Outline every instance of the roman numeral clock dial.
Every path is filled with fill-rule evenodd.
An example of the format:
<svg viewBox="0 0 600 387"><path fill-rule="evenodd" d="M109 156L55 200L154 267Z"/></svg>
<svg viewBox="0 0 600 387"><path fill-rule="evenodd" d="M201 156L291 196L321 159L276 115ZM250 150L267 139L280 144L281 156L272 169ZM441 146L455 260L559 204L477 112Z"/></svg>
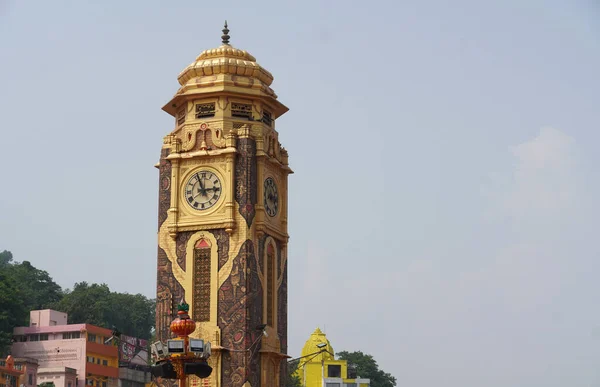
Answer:
<svg viewBox="0 0 600 387"><path fill-rule="evenodd" d="M217 203L222 193L221 183L217 175L209 171L201 170L191 175L186 185L184 193L186 201L193 209L200 211L209 209Z"/></svg>
<svg viewBox="0 0 600 387"><path fill-rule="evenodd" d="M278 212L278 207L279 203L278 192L276 184L273 178L270 177L265 180L264 185L264 202L265 210L268 215L272 217L276 216Z"/></svg>

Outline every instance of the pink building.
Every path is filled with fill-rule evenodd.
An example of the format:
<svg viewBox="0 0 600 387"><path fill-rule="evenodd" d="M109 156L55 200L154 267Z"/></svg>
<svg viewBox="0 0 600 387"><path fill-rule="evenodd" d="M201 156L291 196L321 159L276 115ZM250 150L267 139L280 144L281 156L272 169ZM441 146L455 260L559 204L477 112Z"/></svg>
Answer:
<svg viewBox="0 0 600 387"><path fill-rule="evenodd" d="M103 328L88 324L67 324L67 313L50 310L38 310L30 312L30 327L17 327L12 331L16 341L12 346L12 355L16 358L32 358L37 360L39 365L37 372L37 384L53 381L56 387L81 387L85 386L108 387L117 387L119 374L118 363L118 348L111 343L105 344L112 334L109 329Z"/></svg>

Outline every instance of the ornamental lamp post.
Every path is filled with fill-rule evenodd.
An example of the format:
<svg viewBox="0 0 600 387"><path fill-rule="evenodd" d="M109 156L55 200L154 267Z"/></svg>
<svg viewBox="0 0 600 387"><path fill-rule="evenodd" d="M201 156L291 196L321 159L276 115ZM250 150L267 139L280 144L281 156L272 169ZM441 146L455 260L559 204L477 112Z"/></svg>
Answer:
<svg viewBox="0 0 600 387"><path fill-rule="evenodd" d="M188 315L189 305L182 300L178 307L178 316L170 323L170 329L178 338L167 340L165 354L163 343L159 342L152 344L153 351L158 358L155 365L151 369L152 376L170 379L178 379L180 387L186 387L187 375L193 374L200 378L207 378L212 372L212 368L207 364L207 360L211 353L211 347L210 342L205 342L201 339L197 339L189 338L189 335L195 331L196 327L196 323Z"/></svg>

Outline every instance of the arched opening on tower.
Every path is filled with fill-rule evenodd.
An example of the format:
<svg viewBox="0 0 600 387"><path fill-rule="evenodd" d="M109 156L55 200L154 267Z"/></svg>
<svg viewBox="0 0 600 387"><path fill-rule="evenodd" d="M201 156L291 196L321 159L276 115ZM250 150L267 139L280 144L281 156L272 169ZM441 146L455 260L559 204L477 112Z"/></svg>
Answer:
<svg viewBox="0 0 600 387"><path fill-rule="evenodd" d="M193 319L198 322L205 321L210 321L211 287L211 243L202 237L194 244L194 264L193 295L194 299L193 306Z"/></svg>

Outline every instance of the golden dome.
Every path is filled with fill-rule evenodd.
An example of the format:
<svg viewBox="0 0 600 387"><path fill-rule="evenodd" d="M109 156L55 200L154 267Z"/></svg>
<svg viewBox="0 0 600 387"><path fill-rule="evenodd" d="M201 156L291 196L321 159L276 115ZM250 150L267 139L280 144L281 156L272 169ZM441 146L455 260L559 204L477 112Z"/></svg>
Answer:
<svg viewBox="0 0 600 387"><path fill-rule="evenodd" d="M196 59L195 62L186 67L178 76L178 81L182 87L191 79L197 77L224 74L236 75L256 78L268 86L273 82L273 77L271 73L259 65L251 54L246 51L235 48L230 45L227 24L225 23L222 45L220 47L203 51Z"/></svg>
<svg viewBox="0 0 600 387"><path fill-rule="evenodd" d="M333 354L335 353L329 341L324 333L317 327L306 342L302 350L301 357L307 357L305 361L316 362L320 362L323 360L334 360ZM317 346L320 344L326 344L326 346L322 347ZM310 355L317 355L312 358L311 359Z"/></svg>
<svg viewBox="0 0 600 387"><path fill-rule="evenodd" d="M221 46L203 51L199 56L178 75L179 88L175 95L168 103L163 106L163 110L175 117L182 106L190 100L199 96L206 97L223 96L224 93L242 95L242 98L261 99L269 105L269 110L275 119L287 112L288 108L277 100L277 95L270 86L273 82L273 75L256 62L256 58L246 51L230 46L227 26L225 22Z"/></svg>

